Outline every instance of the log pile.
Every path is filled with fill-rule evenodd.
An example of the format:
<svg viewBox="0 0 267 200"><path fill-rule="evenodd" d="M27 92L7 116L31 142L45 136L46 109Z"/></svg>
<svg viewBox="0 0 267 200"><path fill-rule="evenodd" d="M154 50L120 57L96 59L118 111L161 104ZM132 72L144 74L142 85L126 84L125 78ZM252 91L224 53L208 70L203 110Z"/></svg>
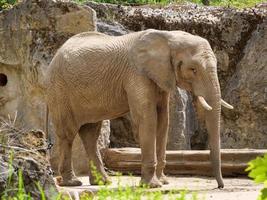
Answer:
<svg viewBox="0 0 267 200"><path fill-rule="evenodd" d="M165 174L176 175L199 175L212 176L212 171L211 164L209 158L209 150L180 150L176 151L167 151L167 162L165 170ZM140 174L141 170L141 153L140 149L136 148L116 148L112 149L108 149L105 153L104 161L107 168L111 169L109 170L119 171L125 174L129 173L136 174ZM232 177L235 176L246 175L245 168L247 167L247 163L258 156L261 156L267 153L267 150L243 149L221 149L222 165L222 170L223 176L228 176Z"/></svg>

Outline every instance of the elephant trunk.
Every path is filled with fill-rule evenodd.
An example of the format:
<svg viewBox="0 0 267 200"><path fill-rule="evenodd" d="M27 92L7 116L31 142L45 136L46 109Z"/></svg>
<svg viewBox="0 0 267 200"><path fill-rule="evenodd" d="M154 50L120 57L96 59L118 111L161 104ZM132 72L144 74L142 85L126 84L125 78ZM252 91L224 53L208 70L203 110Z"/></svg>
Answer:
<svg viewBox="0 0 267 200"><path fill-rule="evenodd" d="M220 126L221 104L221 95L219 83L218 79L217 74L216 72L212 71L209 75L208 91L206 97L210 106L212 107L212 110L207 110L205 116L205 120L208 133L209 137L210 157L212 166L213 168L213 172L218 184L218 188L223 188L224 186L221 170L221 164L220 143Z"/></svg>

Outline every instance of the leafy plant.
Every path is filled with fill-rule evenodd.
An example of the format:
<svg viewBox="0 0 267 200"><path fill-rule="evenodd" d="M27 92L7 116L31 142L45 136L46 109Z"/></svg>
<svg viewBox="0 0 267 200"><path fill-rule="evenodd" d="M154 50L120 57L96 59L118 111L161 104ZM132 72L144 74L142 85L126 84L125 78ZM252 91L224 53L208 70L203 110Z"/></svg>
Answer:
<svg viewBox="0 0 267 200"><path fill-rule="evenodd" d="M7 9L12 8L13 5L17 3L17 0L0 0L0 11L4 9Z"/></svg>
<svg viewBox="0 0 267 200"><path fill-rule="evenodd" d="M264 184L264 188L261 190L260 195L259 195L257 200L267 200L267 154L266 154L262 157L258 157L248 163L248 168L247 166L246 171L250 171L248 175L251 178L257 183L262 183Z"/></svg>
<svg viewBox="0 0 267 200"><path fill-rule="evenodd" d="M1 194L0 192L0 199L3 200L31 200L33 199L30 194L26 192L24 184L22 169L14 170L13 168L14 152L12 151L10 151L9 161L8 168L8 178L5 187L5 191ZM40 199L42 200L46 200L45 194L44 191L39 182L36 183L36 186L40 192Z"/></svg>

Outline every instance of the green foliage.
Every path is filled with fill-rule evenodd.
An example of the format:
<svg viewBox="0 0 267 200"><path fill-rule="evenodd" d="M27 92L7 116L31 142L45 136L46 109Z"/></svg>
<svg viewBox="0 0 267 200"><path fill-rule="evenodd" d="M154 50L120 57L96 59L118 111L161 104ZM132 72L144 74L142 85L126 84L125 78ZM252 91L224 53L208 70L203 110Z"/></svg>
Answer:
<svg viewBox="0 0 267 200"><path fill-rule="evenodd" d="M103 182L101 174L97 172L97 169L92 160L90 163L91 171L92 171L92 175L93 175L95 179L99 186L100 184L100 186L104 185L104 182Z"/></svg>
<svg viewBox="0 0 267 200"><path fill-rule="evenodd" d="M21 170L18 170L18 184L10 182L6 187L6 189L0 197L1 197L1 200L32 200L32 199L31 195L26 193L24 186L24 184L22 172ZM17 188L14 188L14 185L17 185ZM11 179L12 178L8 179L11 180ZM11 176L13 176L12 174Z"/></svg>
<svg viewBox="0 0 267 200"><path fill-rule="evenodd" d="M100 186L99 191L95 194L90 193L86 192L82 193L80 197L81 200L104 200L108 199L113 200L139 200L143 199L152 200L159 200L163 199L176 200L197 200L199 199L196 193L189 194L189 192L185 190L179 191L172 191L165 193L159 190L151 192L147 189L149 189L146 185L140 186L130 186L122 184L120 178L121 174L116 174L118 179L118 183L116 189L112 189L108 186L103 184L101 175L97 171L95 166L91 162L90 164L92 168L93 174L99 182ZM27 193L24 186L23 175L21 170L18 170L18 182L13 184L12 180L13 172L8 175L10 176L6 190L3 194L0 194L0 200L33 200L30 194ZM40 197L37 199L43 200L47 199L45 195L44 191L39 182L37 182L36 185L40 193ZM52 199L61 200L70 200L70 198L61 193ZM13 159L13 155L11 153L10 166L12 166Z"/></svg>
<svg viewBox="0 0 267 200"><path fill-rule="evenodd" d="M14 157L14 153L12 150L10 154L8 168L9 168L8 175L8 184L7 182L8 185L6 186L10 186L11 184L11 182L13 174L12 165Z"/></svg>
<svg viewBox="0 0 267 200"><path fill-rule="evenodd" d="M266 154L262 157L258 157L255 159L249 162L246 171L250 171L249 172L248 176L253 179L257 183L264 183L264 187L261 191L259 196L257 200L267 200L267 154Z"/></svg>
<svg viewBox="0 0 267 200"><path fill-rule="evenodd" d="M40 192L41 199L40 197L41 200L46 200L45 194L44 191L39 182L37 182L36 185L38 189Z"/></svg>
<svg viewBox="0 0 267 200"><path fill-rule="evenodd" d="M4 9L6 9L13 8L11 7L17 3L17 0L0 0L0 11Z"/></svg>
<svg viewBox="0 0 267 200"><path fill-rule="evenodd" d="M100 3L123 4L132 4L136 5L151 4L162 4L164 5L172 3L176 4L189 3L187 2L195 3L201 5L203 5L202 0L93 0ZM241 8L248 7L252 7L259 3L264 2L264 0L210 0L210 5L213 6L225 6ZM72 0L78 3L83 3L87 1L88 0Z"/></svg>
<svg viewBox="0 0 267 200"><path fill-rule="evenodd" d="M15 172L12 166L14 158L14 153L12 150L10 153L9 159L9 163L8 178L7 182L5 186L5 191L1 194L0 192L0 199L3 200L31 200L33 199L30 194L27 193L24 186L23 174L21 169L19 169L16 175ZM35 184L39 190L41 195L40 199L42 200L46 200L44 192L39 182ZM13 180L16 180L14 177L17 175L17 176L17 182Z"/></svg>
<svg viewBox="0 0 267 200"><path fill-rule="evenodd" d="M217 6L230 7L243 8L248 7L252 7L259 3L261 3L265 1L263 0L210 0L210 5L213 6ZM202 4L202 1L200 0L190 0L193 2L198 4Z"/></svg>
<svg viewBox="0 0 267 200"><path fill-rule="evenodd" d="M121 174L119 173L116 174L118 181L116 188L117 189L112 189L108 186L103 184L101 175L97 172L95 165L91 162L90 164L92 171L93 176L95 177L98 183L100 188L96 195L88 194L84 194L81 196L81 200L91 200L95 199L100 200L104 200L108 199L113 200L126 200L124 199L131 200L142 200L140 199L157 200L167 199L174 200L198 200L197 194L195 193L192 194L190 198L188 195L189 195L188 191L185 190L181 191L171 191L165 194L164 192L160 191L161 190L151 192L149 191L149 187L145 185L139 186L133 187L135 186L123 185L121 182Z"/></svg>
<svg viewBox="0 0 267 200"><path fill-rule="evenodd" d="M99 190L95 196L90 195L90 194L82 196L80 200L91 200L95 199L100 200L104 200L108 199L115 200L139 200L143 199L154 200L160 200L164 199L175 200L198 200L196 193L194 193L190 196L189 192L185 190L183 191L179 191L177 194L177 191L172 191L165 194L165 193L159 190L157 191L149 192L148 188L145 186L132 187L128 186L124 186L118 185L118 188L115 189L111 189L107 187L104 187Z"/></svg>
<svg viewBox="0 0 267 200"><path fill-rule="evenodd" d="M215 6L227 6L241 8L248 7L252 7L256 5L258 3L264 2L264 0L210 0L210 5ZM202 4L202 1L200 0L191 0L194 2L200 4Z"/></svg>

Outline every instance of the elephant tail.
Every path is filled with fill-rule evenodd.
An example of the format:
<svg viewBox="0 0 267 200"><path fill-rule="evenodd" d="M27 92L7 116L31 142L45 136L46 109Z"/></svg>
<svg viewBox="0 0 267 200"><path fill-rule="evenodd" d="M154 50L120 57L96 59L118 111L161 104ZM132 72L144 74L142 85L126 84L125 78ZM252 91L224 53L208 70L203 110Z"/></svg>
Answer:
<svg viewBox="0 0 267 200"><path fill-rule="evenodd" d="M49 139L49 134L48 125L49 121L48 123L49 117L49 109L47 104L46 103L45 114L45 127L44 128L46 136L46 139Z"/></svg>
<svg viewBox="0 0 267 200"><path fill-rule="evenodd" d="M49 157L51 153L51 149L53 145L51 137L51 134L49 132L49 109L47 104L46 103L45 116L45 127L44 127L46 139L47 141L47 149L49 153Z"/></svg>

